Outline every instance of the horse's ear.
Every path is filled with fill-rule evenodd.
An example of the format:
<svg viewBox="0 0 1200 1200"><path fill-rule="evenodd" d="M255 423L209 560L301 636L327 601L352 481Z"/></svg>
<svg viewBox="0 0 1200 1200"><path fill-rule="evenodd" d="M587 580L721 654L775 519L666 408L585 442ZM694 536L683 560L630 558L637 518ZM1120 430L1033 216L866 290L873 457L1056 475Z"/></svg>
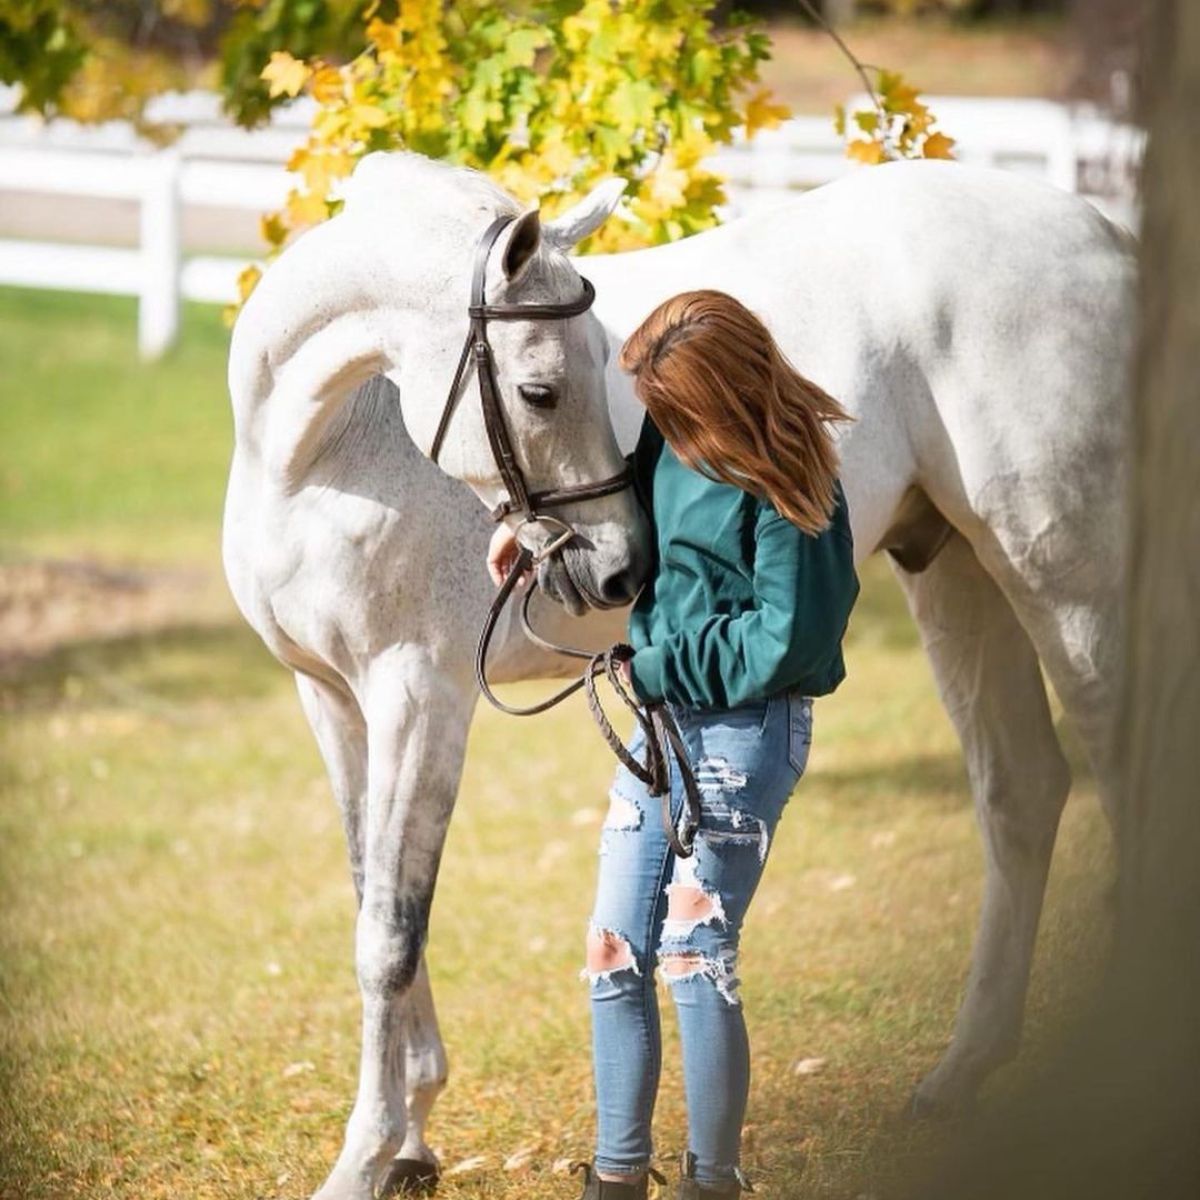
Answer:
<svg viewBox="0 0 1200 1200"><path fill-rule="evenodd" d="M618 177L613 177L600 182L579 202L552 220L545 222L542 227L543 235L547 243L561 250L568 250L600 227L614 210L627 185L627 181Z"/></svg>
<svg viewBox="0 0 1200 1200"><path fill-rule="evenodd" d="M542 238L542 230L538 210L534 208L525 212L514 221L502 257L502 267L506 277L510 281L514 280L525 268L536 252Z"/></svg>

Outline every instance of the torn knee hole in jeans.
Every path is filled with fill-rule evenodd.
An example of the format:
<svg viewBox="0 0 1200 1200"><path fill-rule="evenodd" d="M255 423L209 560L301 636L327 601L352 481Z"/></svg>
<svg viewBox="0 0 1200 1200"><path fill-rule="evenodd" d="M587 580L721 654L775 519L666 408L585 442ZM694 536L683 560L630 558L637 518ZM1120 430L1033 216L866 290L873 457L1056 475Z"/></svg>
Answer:
<svg viewBox="0 0 1200 1200"><path fill-rule="evenodd" d="M586 943L586 965L580 972L580 978L592 983L607 979L618 971L631 970L633 974L640 975L641 971L629 941L625 936L613 929L593 925L589 927Z"/></svg>
<svg viewBox="0 0 1200 1200"><path fill-rule="evenodd" d="M704 979L711 981L718 993L728 1003L735 1006L741 1003L737 991L740 982L735 973L736 951L729 949L721 951L717 957L709 957L698 951L687 949L659 951L660 974L669 985Z"/></svg>

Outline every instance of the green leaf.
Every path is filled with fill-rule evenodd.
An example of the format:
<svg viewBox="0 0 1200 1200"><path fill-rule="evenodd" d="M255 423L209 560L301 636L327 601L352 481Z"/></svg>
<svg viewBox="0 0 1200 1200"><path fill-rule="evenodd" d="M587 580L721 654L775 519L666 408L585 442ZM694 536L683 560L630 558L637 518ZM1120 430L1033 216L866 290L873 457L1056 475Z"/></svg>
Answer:
<svg viewBox="0 0 1200 1200"><path fill-rule="evenodd" d="M536 51L547 43L548 35L543 29L519 28L511 31L505 39L503 57L505 65L528 68L534 65Z"/></svg>
<svg viewBox="0 0 1200 1200"><path fill-rule="evenodd" d="M618 47L615 29L610 25L601 25L593 34L588 43L588 54L597 61L608 62L615 61Z"/></svg>
<svg viewBox="0 0 1200 1200"><path fill-rule="evenodd" d="M771 60L771 42L769 36L760 32L753 32L746 35L745 42L748 51L751 57L756 60Z"/></svg>
<svg viewBox="0 0 1200 1200"><path fill-rule="evenodd" d="M481 134L487 125L490 100L486 92L478 88L472 90L466 94L459 107L459 118L464 129L475 135Z"/></svg>
<svg viewBox="0 0 1200 1200"><path fill-rule="evenodd" d="M701 86L708 82L712 77L715 65L713 52L705 47L693 53L688 61L690 81L695 84Z"/></svg>
<svg viewBox="0 0 1200 1200"><path fill-rule="evenodd" d="M651 123L655 115L656 103L660 98L658 91L647 80L626 78L621 80L609 96L609 109L621 128L628 132Z"/></svg>
<svg viewBox="0 0 1200 1200"><path fill-rule="evenodd" d="M602 154L606 159L615 160L622 152L628 148L628 139L620 130L613 126L605 123L595 123L590 130L591 136L597 144Z"/></svg>

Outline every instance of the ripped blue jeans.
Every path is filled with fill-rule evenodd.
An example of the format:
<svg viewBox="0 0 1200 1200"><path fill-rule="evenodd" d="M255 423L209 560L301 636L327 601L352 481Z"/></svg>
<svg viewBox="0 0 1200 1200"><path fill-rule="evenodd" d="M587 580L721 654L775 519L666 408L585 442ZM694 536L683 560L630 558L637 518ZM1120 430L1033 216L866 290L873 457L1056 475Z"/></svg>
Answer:
<svg viewBox="0 0 1200 1200"><path fill-rule="evenodd" d="M623 765L618 768L601 837L597 894L588 932L586 977L590 984L597 1119L596 1168L609 1174L637 1173L652 1160L651 1122L660 1075L661 1039L654 965L674 999L681 1037L690 1149L695 1156L695 1179L721 1190L740 1177L739 1148L749 1084L749 1047L735 972L741 927L766 862L776 824L807 762L812 728L812 699L790 692L728 710L698 710L672 706L700 790L702 815L693 855L681 860L671 853L662 825L661 804ZM677 821L684 801L677 764L671 759L671 807ZM639 727L628 748L641 761L644 739Z"/></svg>

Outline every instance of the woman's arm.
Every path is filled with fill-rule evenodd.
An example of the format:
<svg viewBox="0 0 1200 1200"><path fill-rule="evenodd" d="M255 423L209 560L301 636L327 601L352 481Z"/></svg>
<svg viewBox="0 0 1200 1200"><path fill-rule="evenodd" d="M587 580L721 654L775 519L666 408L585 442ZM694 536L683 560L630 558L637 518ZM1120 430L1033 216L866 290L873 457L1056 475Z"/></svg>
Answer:
<svg viewBox="0 0 1200 1200"><path fill-rule="evenodd" d="M858 589L851 538L838 523L816 537L805 533L764 503L757 519L754 570L755 607L735 617L715 613L697 626L638 651L631 661L631 677L638 696L645 700L665 700L697 708L729 708L789 688L826 670L838 650Z"/></svg>

